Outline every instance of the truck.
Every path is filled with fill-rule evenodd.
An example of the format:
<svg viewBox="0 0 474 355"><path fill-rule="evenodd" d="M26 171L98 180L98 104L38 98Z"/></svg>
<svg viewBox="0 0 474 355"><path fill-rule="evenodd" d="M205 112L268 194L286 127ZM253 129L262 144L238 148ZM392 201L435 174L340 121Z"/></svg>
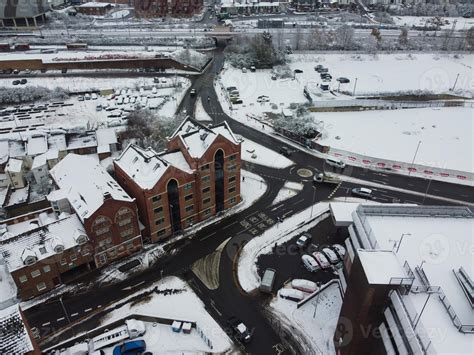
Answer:
<svg viewBox="0 0 474 355"><path fill-rule="evenodd" d="M259 289L262 293L271 293L273 289L274 281L275 283L276 272L275 270L271 268L267 268L265 271L260 284Z"/></svg>
<svg viewBox="0 0 474 355"><path fill-rule="evenodd" d="M137 320L133 319L125 320L125 325L119 327L105 332L91 339L90 347L95 351L112 345L127 339L133 339L138 337L144 334L146 330L145 325L142 321Z"/></svg>
<svg viewBox="0 0 474 355"><path fill-rule="evenodd" d="M320 183L332 183L337 184L341 182L341 179L337 176L323 172L318 172L320 173L316 173L313 178L313 181L315 184Z"/></svg>

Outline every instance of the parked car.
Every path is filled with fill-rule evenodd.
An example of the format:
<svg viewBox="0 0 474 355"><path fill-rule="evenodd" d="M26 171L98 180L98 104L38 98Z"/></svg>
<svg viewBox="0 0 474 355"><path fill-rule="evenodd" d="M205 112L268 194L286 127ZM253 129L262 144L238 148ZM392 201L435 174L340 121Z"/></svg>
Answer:
<svg viewBox="0 0 474 355"><path fill-rule="evenodd" d="M246 73L247 71L247 70L244 66L242 69L242 73Z"/></svg>
<svg viewBox="0 0 474 355"><path fill-rule="evenodd" d="M20 70L16 69L14 69L13 71L13 75L14 73L15 75L20 73Z"/></svg>
<svg viewBox="0 0 474 355"><path fill-rule="evenodd" d="M315 292L318 288L315 282L309 281L310 280L298 279L293 279L291 283L292 288L298 290L309 293L311 293Z"/></svg>
<svg viewBox="0 0 474 355"><path fill-rule="evenodd" d="M335 79L342 84L349 83L350 83L350 80L348 78L342 77L338 77L340 78Z"/></svg>
<svg viewBox="0 0 474 355"><path fill-rule="evenodd" d="M319 72L320 69L323 68L323 65L319 64L315 66L314 69L315 71Z"/></svg>
<svg viewBox="0 0 474 355"><path fill-rule="evenodd" d="M319 270L320 268L318 264L315 260L314 258L309 255L303 255L301 258L303 264L307 270L311 272L315 272Z"/></svg>
<svg viewBox="0 0 474 355"><path fill-rule="evenodd" d="M333 244L331 247L339 256L342 261L346 253L346 250L342 245L338 244Z"/></svg>
<svg viewBox="0 0 474 355"><path fill-rule="evenodd" d="M294 73L299 73L297 74L302 73L303 73L303 70L299 69L294 69Z"/></svg>
<svg viewBox="0 0 474 355"><path fill-rule="evenodd" d="M241 104L244 102L239 98L231 98L232 105L233 104Z"/></svg>
<svg viewBox="0 0 474 355"><path fill-rule="evenodd" d="M78 101L84 101L84 96L80 95L82 96L78 96Z"/></svg>
<svg viewBox="0 0 474 355"><path fill-rule="evenodd" d="M20 81L20 85L21 84L23 85L27 83L27 79L21 79Z"/></svg>
<svg viewBox="0 0 474 355"><path fill-rule="evenodd" d="M260 103L268 102L270 101L268 96L262 95L263 96L259 96L257 99L257 102Z"/></svg>
<svg viewBox="0 0 474 355"><path fill-rule="evenodd" d="M260 284L259 289L261 292L266 293L272 293L275 280L276 276L276 272L275 270L271 268L267 268L265 271Z"/></svg>
<svg viewBox="0 0 474 355"><path fill-rule="evenodd" d="M251 72L256 72L256 67L255 66L251 66L250 69Z"/></svg>
<svg viewBox="0 0 474 355"><path fill-rule="evenodd" d="M319 68L321 69L317 72L322 73L328 73L329 69L328 71L328 68L322 67L324 68Z"/></svg>
<svg viewBox="0 0 474 355"><path fill-rule="evenodd" d="M117 346L113 349L113 355L128 355L140 353L144 352L146 349L146 345L145 341L141 340L133 340L135 341L130 341L126 342L121 345Z"/></svg>
<svg viewBox="0 0 474 355"><path fill-rule="evenodd" d="M368 199L371 199L372 197L372 190L367 188L361 187L357 187L359 188L353 188L351 191L352 195L354 195Z"/></svg>
<svg viewBox="0 0 474 355"><path fill-rule="evenodd" d="M326 80L332 80L332 76L330 74L326 73L321 73L320 75L321 79Z"/></svg>
<svg viewBox="0 0 474 355"><path fill-rule="evenodd" d="M229 92L233 91L237 91L237 88L233 86L230 86L225 89Z"/></svg>
<svg viewBox="0 0 474 355"><path fill-rule="evenodd" d="M331 265L328 259L320 252L316 252L312 253L312 255L315 260L322 269L327 269L331 267Z"/></svg>
<svg viewBox="0 0 474 355"><path fill-rule="evenodd" d="M98 98L98 97L96 93L92 93L91 98L93 100L97 100Z"/></svg>
<svg viewBox="0 0 474 355"><path fill-rule="evenodd" d="M271 80L277 80L277 75L276 74L272 74L271 76Z"/></svg>
<svg viewBox="0 0 474 355"><path fill-rule="evenodd" d="M339 263L340 261L340 259L336 253L331 249L327 247L325 249L324 247L321 251L324 255L328 259L330 263L334 265Z"/></svg>
<svg viewBox="0 0 474 355"><path fill-rule="evenodd" d="M342 160L330 157L326 159L325 162L327 164L334 167L343 169L345 168L345 164Z"/></svg>
<svg viewBox="0 0 474 355"><path fill-rule="evenodd" d="M291 156L291 151L288 147L284 146L282 146L279 151L279 153L287 157Z"/></svg>
<svg viewBox="0 0 474 355"><path fill-rule="evenodd" d="M249 330L247 326L241 321L234 317L230 317L228 321L229 326L231 327L233 331L235 336L238 340L243 342L248 344L251 340L251 335Z"/></svg>
<svg viewBox="0 0 474 355"><path fill-rule="evenodd" d="M15 86L20 84L20 80L14 80L13 82L12 80L12 85L16 85Z"/></svg>
<svg viewBox="0 0 474 355"><path fill-rule="evenodd" d="M88 93L87 92L84 96L85 101L86 100L90 100L91 99L91 95Z"/></svg>
<svg viewBox="0 0 474 355"><path fill-rule="evenodd" d="M284 288L282 289L280 289L278 293L281 298L283 298L291 300L297 302L301 301L304 297L304 293L301 291L296 289Z"/></svg>
<svg viewBox="0 0 474 355"><path fill-rule="evenodd" d="M191 89L190 94L191 97L195 97L196 95L196 89Z"/></svg>
<svg viewBox="0 0 474 355"><path fill-rule="evenodd" d="M312 236L308 233L304 233L297 239L296 244L299 248L305 248L311 242Z"/></svg>

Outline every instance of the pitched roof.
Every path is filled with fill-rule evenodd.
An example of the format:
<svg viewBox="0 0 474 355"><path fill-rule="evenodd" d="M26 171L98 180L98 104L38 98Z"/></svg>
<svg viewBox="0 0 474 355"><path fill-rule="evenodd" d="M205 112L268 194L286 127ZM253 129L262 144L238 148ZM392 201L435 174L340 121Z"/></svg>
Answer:
<svg viewBox="0 0 474 355"><path fill-rule="evenodd" d="M49 172L59 188L64 189L70 204L83 222L85 218L89 217L104 203L104 194L109 194L115 200L132 202L133 200L118 184L96 160L87 156L73 154L69 154ZM52 196L47 197L51 200Z"/></svg>
<svg viewBox="0 0 474 355"><path fill-rule="evenodd" d="M0 354L24 354L34 350L31 340L21 316L18 303L13 306L0 310Z"/></svg>
<svg viewBox="0 0 474 355"><path fill-rule="evenodd" d="M186 173L192 173L192 170L186 161L183 155L180 151L170 152L164 152L158 153L151 148L144 149L131 143L114 162L143 189L152 189L164 174L169 167L172 166Z"/></svg>

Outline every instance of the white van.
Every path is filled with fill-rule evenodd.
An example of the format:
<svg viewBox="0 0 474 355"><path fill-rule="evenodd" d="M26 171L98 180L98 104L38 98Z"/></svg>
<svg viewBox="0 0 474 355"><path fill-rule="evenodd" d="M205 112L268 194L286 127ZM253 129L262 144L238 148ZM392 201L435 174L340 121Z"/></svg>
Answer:
<svg viewBox="0 0 474 355"><path fill-rule="evenodd" d="M325 160L325 162L329 165L337 168L341 168L341 169L345 168L345 164L342 160L330 157Z"/></svg>

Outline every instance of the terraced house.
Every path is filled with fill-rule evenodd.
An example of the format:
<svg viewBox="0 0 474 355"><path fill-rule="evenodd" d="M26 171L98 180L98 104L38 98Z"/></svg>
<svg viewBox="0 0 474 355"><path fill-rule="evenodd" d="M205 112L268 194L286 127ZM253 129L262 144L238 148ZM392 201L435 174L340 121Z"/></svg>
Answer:
<svg viewBox="0 0 474 355"><path fill-rule="evenodd" d="M116 179L128 193L136 199L141 221L144 225L143 237L154 242L165 239L189 226L206 219L240 202L241 145L226 122L208 127L188 117L177 129L169 139L166 150L159 153L150 148L144 149L134 145L129 145L115 162Z"/></svg>

